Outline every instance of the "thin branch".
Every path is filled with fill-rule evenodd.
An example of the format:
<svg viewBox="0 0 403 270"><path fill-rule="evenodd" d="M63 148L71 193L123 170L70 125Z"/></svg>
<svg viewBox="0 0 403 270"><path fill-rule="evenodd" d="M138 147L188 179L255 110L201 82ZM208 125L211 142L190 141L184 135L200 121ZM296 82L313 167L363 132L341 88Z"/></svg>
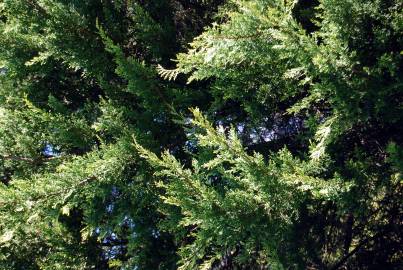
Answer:
<svg viewBox="0 0 403 270"><path fill-rule="evenodd" d="M369 237L364 240L359 244L350 252L347 254L341 259L331 268L329 269L333 270L336 270L343 266L348 260L351 257L355 254L366 244L371 240L376 239L374 238L378 237L378 234L373 235L375 236Z"/></svg>
<svg viewBox="0 0 403 270"><path fill-rule="evenodd" d="M90 177L84 179L74 186L69 188L65 188L51 193L43 194L40 195L33 199L36 201L39 201L44 199L48 199L50 197L60 196L61 195L68 192L69 191L71 191L92 181L98 179L94 176L90 176Z"/></svg>
<svg viewBox="0 0 403 270"><path fill-rule="evenodd" d="M23 161L28 162L34 164L38 164L42 163L49 162L52 160L60 158L61 157L41 157L37 158L23 157L19 156L5 155L6 156L1 156L0 159L18 161Z"/></svg>
<svg viewBox="0 0 403 270"><path fill-rule="evenodd" d="M230 36L220 35L213 36L214 39L219 40L236 40L234 41L249 39L255 39L260 37L265 33L261 31L257 31L256 33L247 35L234 36Z"/></svg>

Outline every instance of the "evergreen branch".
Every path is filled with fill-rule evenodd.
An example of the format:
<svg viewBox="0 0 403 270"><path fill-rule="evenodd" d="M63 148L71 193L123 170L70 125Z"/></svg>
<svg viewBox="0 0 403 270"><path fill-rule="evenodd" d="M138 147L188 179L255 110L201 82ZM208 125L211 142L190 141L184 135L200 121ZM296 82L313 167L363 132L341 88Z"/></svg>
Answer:
<svg viewBox="0 0 403 270"><path fill-rule="evenodd" d="M179 69L177 69L169 70L164 68L160 65L157 65L157 70L159 75L166 80L170 81L172 80L176 80L177 77L180 73Z"/></svg>
<svg viewBox="0 0 403 270"><path fill-rule="evenodd" d="M86 178L75 185L71 187L62 189L57 191L44 194L34 197L33 200L36 201L46 200L50 198L62 195L70 192L76 190L80 187L86 184L95 180L97 180L97 177L95 176L91 176L87 178Z"/></svg>
<svg viewBox="0 0 403 270"><path fill-rule="evenodd" d="M1 156L1 159L17 161L23 161L28 162L34 164L39 164L49 162L56 159L60 159L62 157L43 157L35 158L23 157L19 156L5 155L6 156Z"/></svg>
<svg viewBox="0 0 403 270"><path fill-rule="evenodd" d="M236 41L250 39L254 39L259 38L265 34L265 32L261 31L257 31L257 33L253 34L244 35L234 36L218 35L214 35L212 36L212 40L231 40Z"/></svg>

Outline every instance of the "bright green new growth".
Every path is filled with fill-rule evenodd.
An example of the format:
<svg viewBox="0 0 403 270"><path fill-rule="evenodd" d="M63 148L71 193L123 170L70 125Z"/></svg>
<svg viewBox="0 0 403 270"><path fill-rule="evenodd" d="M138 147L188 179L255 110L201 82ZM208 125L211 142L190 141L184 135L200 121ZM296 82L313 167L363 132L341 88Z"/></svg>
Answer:
<svg viewBox="0 0 403 270"><path fill-rule="evenodd" d="M281 265L277 260L277 248L290 224L296 221L298 217L298 209L304 196L325 200L336 199L346 189L338 180L324 180L309 175L306 171L313 169L314 163L305 163L293 157L289 151L284 149L277 154L271 154L267 163L261 154L255 153L251 155L245 151L233 128L229 131L228 138L223 130L217 130L205 119L197 108L192 111L194 117L192 124L201 129L196 136L199 145L212 151L212 157L200 163L197 159L192 159L192 168L186 168L172 155L168 151L164 152L160 158L153 153L145 149L135 141L135 145L141 156L147 160L157 171L156 176L162 178L159 185L167 191L162 200L167 204L180 208L181 216L171 217L176 214L167 213L171 218L176 220L183 229L191 231L191 235L195 238L194 242L181 248L182 265L181 269L198 269L198 260L204 260L203 264L199 265L200 269L210 269L212 263L220 259L226 250L234 251L239 244L248 247L259 247L259 255L261 259L269 261L271 265ZM214 185L209 179L215 171L220 175L221 181L225 181L225 186L221 189ZM248 260L248 252L239 255L240 264L244 260ZM172 230L177 230L174 223Z"/></svg>

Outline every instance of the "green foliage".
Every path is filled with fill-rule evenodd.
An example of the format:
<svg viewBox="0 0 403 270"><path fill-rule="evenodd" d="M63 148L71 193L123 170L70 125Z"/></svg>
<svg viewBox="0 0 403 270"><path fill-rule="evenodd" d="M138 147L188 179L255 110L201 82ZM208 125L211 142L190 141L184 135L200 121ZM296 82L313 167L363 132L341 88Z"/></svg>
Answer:
<svg viewBox="0 0 403 270"><path fill-rule="evenodd" d="M265 162L263 156L257 153L250 155L246 153L234 130L230 129L228 139L223 131L215 130L201 114L197 109L193 111L195 119L191 122L204 132L196 135L199 146L211 149L213 157L200 163L197 159L193 159L191 169L184 168L176 158L167 152L163 153L161 158L143 148L136 142L136 146L142 157L146 158L157 170L156 175L166 180L160 182L160 186L167 190L163 198L166 204L173 205L180 208L181 217L173 217L182 226L190 231L194 241L180 249L182 269L196 269L199 260L204 260L199 269L209 269L214 261L221 258L227 249L234 250L238 244L247 247L260 247L259 255L266 259L271 266L280 265L277 261L277 251L279 243L289 227L298 217L298 208L302 201L304 196L312 196L316 199L336 199L343 189L342 184L337 181L319 179L306 173L307 169L316 165L303 163L299 160L292 157L291 153L285 149L276 154L269 157L269 162ZM239 255L240 263L248 259L250 250L246 249L244 254ZM175 215L175 211L167 215Z"/></svg>
<svg viewBox="0 0 403 270"><path fill-rule="evenodd" d="M0 0L0 269L299 269L398 269L402 263L402 213L403 128L402 122L403 4L396 0L294 0L226 0L193 1L173 0L140 1L136 0L99 1L57 0Z"/></svg>

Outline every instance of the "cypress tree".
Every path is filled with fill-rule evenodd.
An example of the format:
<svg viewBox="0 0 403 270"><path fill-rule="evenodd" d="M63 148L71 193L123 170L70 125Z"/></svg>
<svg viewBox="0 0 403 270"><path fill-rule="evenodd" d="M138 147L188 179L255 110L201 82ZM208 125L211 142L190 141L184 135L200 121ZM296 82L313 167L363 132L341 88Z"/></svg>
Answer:
<svg viewBox="0 0 403 270"><path fill-rule="evenodd" d="M403 114L402 110L403 62L403 5L401 1L325 0L306 1L260 0L195 1L173 0L142 1L138 0L99 1L51 0L0 0L0 269L334 269L398 269L402 264L402 226Z"/></svg>

